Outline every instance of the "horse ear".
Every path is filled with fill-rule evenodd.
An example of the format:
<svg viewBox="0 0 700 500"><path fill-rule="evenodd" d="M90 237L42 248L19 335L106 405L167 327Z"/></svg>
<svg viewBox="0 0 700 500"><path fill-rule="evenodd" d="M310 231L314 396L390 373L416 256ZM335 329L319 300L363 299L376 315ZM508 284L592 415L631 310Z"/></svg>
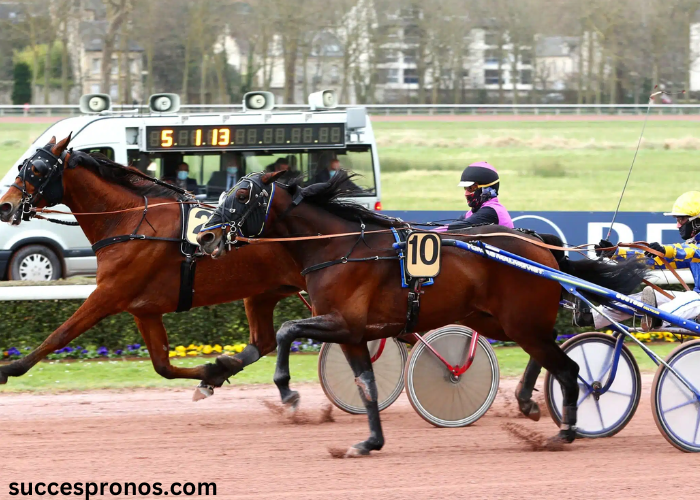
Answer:
<svg viewBox="0 0 700 500"><path fill-rule="evenodd" d="M56 137L54 136L53 135L48 144L52 144L55 145L56 143Z"/></svg>
<svg viewBox="0 0 700 500"><path fill-rule="evenodd" d="M266 173L262 175L261 180L264 184L270 184L286 173L287 172L282 170L282 171L273 172L269 173Z"/></svg>
<svg viewBox="0 0 700 500"><path fill-rule="evenodd" d="M58 156L64 152L67 148L70 141L71 140L72 132L68 134L68 136L61 141L52 148L52 153L57 156ZM55 144L55 137L52 139Z"/></svg>

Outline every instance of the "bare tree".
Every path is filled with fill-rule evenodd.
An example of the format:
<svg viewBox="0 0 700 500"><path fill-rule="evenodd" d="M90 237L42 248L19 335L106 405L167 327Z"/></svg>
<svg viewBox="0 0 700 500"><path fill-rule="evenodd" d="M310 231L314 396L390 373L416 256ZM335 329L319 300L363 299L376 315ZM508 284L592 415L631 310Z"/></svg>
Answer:
<svg viewBox="0 0 700 500"><path fill-rule="evenodd" d="M101 89L103 93L110 94L111 80L112 56L113 55L116 36L119 31L122 24L127 17L131 4L131 0L105 0L105 4L107 8L107 29L104 36L101 70Z"/></svg>

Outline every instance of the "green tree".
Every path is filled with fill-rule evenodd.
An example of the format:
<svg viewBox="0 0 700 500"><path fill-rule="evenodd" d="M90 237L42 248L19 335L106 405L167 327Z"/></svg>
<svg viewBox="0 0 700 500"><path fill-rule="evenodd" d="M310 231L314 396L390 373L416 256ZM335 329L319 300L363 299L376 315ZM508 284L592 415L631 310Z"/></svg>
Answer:
<svg viewBox="0 0 700 500"><path fill-rule="evenodd" d="M13 104L23 104L31 102L32 93L31 82L32 78L30 65L21 62L14 65L14 82L12 94L12 100Z"/></svg>

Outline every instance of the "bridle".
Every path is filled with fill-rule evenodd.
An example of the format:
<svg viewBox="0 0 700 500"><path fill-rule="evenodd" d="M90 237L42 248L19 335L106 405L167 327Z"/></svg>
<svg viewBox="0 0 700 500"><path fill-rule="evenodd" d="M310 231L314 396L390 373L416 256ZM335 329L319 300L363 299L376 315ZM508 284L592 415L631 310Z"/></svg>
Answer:
<svg viewBox="0 0 700 500"><path fill-rule="evenodd" d="M12 224L19 224L22 220L29 221L35 214L32 209L42 195L49 207L60 203L63 197L63 190L62 175L67 157L72 153L72 149L63 151L60 156L54 155L50 149L50 145L43 148L39 148L31 157L27 158L19 168L18 177L21 181L21 185L14 183L10 186L19 190L22 194L20 205L13 218ZM34 193L28 193L27 188L27 183L34 188ZM39 175L35 174L35 170Z"/></svg>
<svg viewBox="0 0 700 500"><path fill-rule="evenodd" d="M260 179L260 174L254 173L244 177L229 190L217 209L209 220L202 228L200 232L221 228L225 236L221 239L228 245L240 245L244 243L235 239L237 236L246 237L257 237L264 231L268 216L275 192L275 183L266 186ZM245 201L239 200L236 194L239 189L248 189L248 196Z"/></svg>

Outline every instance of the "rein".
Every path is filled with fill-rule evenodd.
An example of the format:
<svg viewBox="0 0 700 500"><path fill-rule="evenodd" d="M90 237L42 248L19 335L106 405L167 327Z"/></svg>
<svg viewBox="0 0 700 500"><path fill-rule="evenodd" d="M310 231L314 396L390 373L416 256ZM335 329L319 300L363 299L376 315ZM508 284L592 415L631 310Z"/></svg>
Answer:
<svg viewBox="0 0 700 500"><path fill-rule="evenodd" d="M120 210L97 212L83 212L75 213L77 212L55 210L43 208L44 209L33 209L31 210L39 216L41 214L55 214L80 216L108 215L136 211L140 211L149 208L153 208L166 205L183 204L196 205L211 209L215 209L218 207L196 201L183 200L183 201L164 202L153 204L149 206L144 205Z"/></svg>
<svg viewBox="0 0 700 500"><path fill-rule="evenodd" d="M584 255L588 252L584 249L595 244L587 244L570 247L564 247L549 244L517 234L505 233L494 233L478 235L465 235L461 233L444 232L439 234L464 237L468 241L473 241L488 237L506 237L518 239L539 247L551 250L572 251ZM248 238L239 236L235 239L252 244L313 240L337 238L355 236L373 233L381 233L390 232L391 229L343 233L328 235L320 235L285 238ZM629 247L653 254L658 257L665 263L665 267L673 274L686 291L691 291L689 286L669 263L663 254L647 246L647 242L635 242L627 244L620 244L606 249L613 250L619 247ZM392 257L380 257L376 256L360 259L351 259L347 257L309 267L303 271L303 275L336 264L358 261L365 261L389 259ZM647 280L642 281L668 298L674 298L669 293Z"/></svg>

